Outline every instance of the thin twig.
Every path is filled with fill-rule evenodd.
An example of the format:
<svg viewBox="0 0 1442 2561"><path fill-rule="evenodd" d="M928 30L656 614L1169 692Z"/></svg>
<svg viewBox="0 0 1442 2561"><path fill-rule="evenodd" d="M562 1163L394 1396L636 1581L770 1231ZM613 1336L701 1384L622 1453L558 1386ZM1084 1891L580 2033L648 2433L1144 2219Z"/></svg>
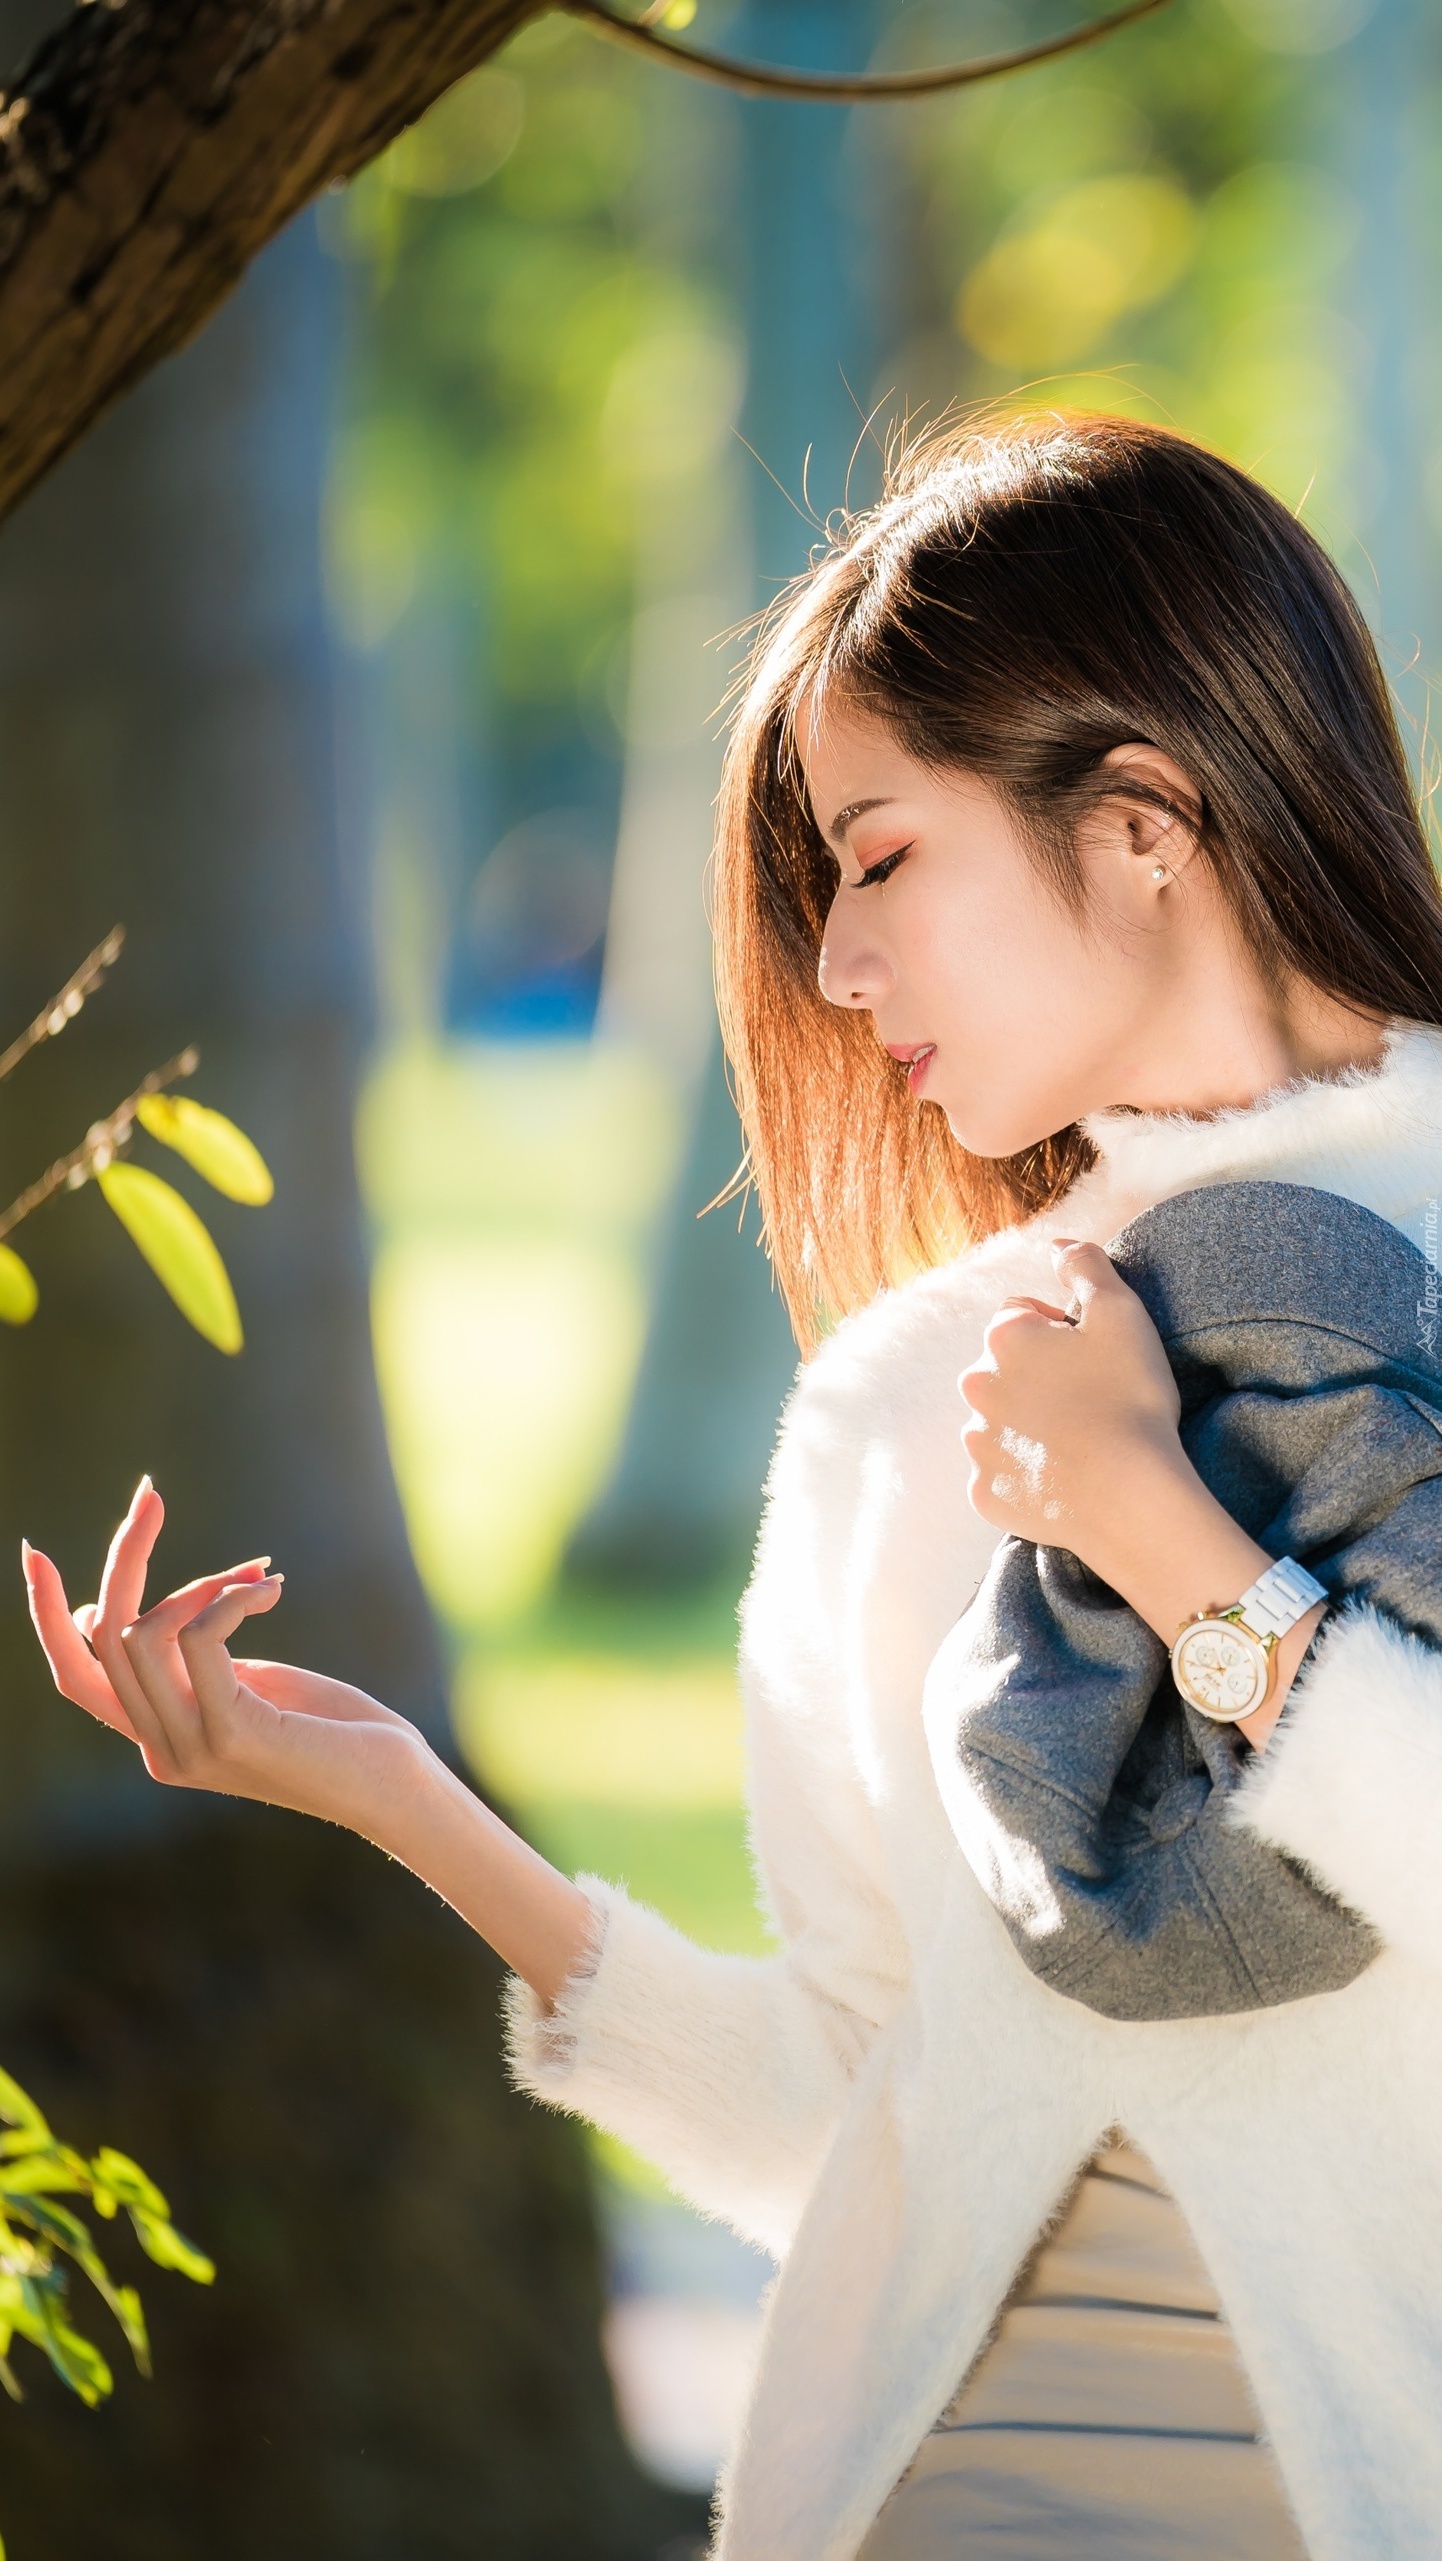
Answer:
<svg viewBox="0 0 1442 2561"><path fill-rule="evenodd" d="M120 954L125 938L125 928L118 924L85 960L57 994L0 1056L0 1081L7 1077L27 1054L46 1039L56 1037L79 1012L90 995L95 992Z"/></svg>
<svg viewBox="0 0 1442 2561"><path fill-rule="evenodd" d="M24 1191L0 1217L0 1240L9 1235L26 1217L62 1189L75 1190L107 1168L129 1140L140 1100L193 1073L199 1061L199 1051L191 1046L162 1067L151 1072L125 1101L103 1120L93 1124L80 1146L51 1166L46 1173Z"/></svg>
<svg viewBox="0 0 1442 2561"><path fill-rule="evenodd" d="M561 9L618 43L745 94L845 104L869 100L903 99L942 92L1006 75L1088 46L1167 5L1169 0L1132 0L1129 6L1060 35L1010 52L950 65L907 72L837 75L793 71L742 61L676 43L644 19L621 19L601 0L557 0Z"/></svg>

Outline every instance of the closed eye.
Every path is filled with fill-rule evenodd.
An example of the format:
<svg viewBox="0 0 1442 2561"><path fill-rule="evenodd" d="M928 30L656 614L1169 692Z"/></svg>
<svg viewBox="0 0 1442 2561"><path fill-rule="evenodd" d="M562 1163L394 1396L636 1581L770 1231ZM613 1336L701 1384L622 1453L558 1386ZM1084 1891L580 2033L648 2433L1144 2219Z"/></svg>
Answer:
<svg viewBox="0 0 1442 2561"><path fill-rule="evenodd" d="M880 885L890 878L913 848L908 844L883 857L862 872L860 879L854 884L858 889Z"/></svg>

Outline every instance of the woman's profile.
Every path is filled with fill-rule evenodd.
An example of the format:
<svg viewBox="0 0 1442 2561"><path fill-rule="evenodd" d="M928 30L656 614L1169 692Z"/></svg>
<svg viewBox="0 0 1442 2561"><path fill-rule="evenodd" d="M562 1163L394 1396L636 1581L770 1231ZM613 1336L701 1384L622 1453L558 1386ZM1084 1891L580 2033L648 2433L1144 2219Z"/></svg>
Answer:
<svg viewBox="0 0 1442 2561"><path fill-rule="evenodd" d="M137 1742L157 1780L278 1802L351 1826L426 1878L512 1967L511 2044L520 2086L618 2133L696 2203L780 2257L753 2402L723 2490L717 2549L729 2561L1059 2561L1059 2555L1402 2561L1442 2548L1442 2193L1442 1669L1429 1512L1396 1513L1386 1575L1332 1575L1325 1536L1299 1558L1253 1535L1271 1519L1185 1446L1174 1351L1102 1247L1180 1195L1300 1186L1427 1248L1442 1187L1442 901L1375 648L1327 554L1273 496L1211 452L1130 420L1045 414L938 437L909 455L877 509L847 522L762 632L734 728L720 810L715 903L721 1009L771 1254L807 1359L782 1427L742 1629L753 1847L777 1953L751 1960L701 1950L611 1885L550 1869L381 1704L313 1671L232 1659L227 1646L281 1588L255 1561L142 1608L161 1499L143 1479L92 1606L71 1615L54 1565L26 1550L34 1618L60 1691ZM1256 1851L1195 1905L1276 1864L1347 1942L1330 1971L1280 1970L1275 1998L1133 2003L1113 1970L1103 2006L1062 1990L1025 1946L1062 1864L1047 1805L1074 1801L1091 1744L1085 1683L1028 1690L1026 1790L988 1812L1022 1921L989 1886L955 1782L964 1720L1035 1640L978 1647L974 1607L1004 1543L1065 1561L1135 1631L1146 1676L1224 1740L1229 1813ZM1413 1485L1429 1485L1427 1398L1413 1399L1396 1260L1351 1254L1345 1288L1386 1349ZM1378 1505L1371 1475L1337 1519L1336 1553L1353 1554ZM1214 1311L1249 1318L1229 1297L1227 1222L1206 1227ZM991 1718L988 1769L1015 1771L1015 1731ZM1189 1946L1181 1891L1151 1954Z"/></svg>

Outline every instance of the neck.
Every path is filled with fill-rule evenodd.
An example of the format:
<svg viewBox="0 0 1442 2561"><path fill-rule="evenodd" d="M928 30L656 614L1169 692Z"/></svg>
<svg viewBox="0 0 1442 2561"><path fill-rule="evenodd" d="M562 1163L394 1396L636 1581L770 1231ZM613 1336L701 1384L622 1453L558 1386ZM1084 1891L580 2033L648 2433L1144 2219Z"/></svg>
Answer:
<svg viewBox="0 0 1442 2561"><path fill-rule="evenodd" d="M1202 989L1177 989L1164 1021L1116 1070L1111 1108L1148 1113L1185 1113L1196 1120L1246 1106L1300 1079L1332 1076L1381 1063L1386 1035L1387 1019L1360 1011L1298 979L1279 991L1269 991L1248 971Z"/></svg>
<svg viewBox="0 0 1442 2561"><path fill-rule="evenodd" d="M1252 1180L1292 1182L1334 1192L1389 1219L1422 1248L1427 1216L1435 1222L1442 1149L1442 1027L1397 1020L1386 1028L1378 1061L1289 1081L1262 1096L1208 1113L1180 1107L1172 1114L1124 1107L1088 1115L1082 1124L1099 1160L1066 1195L1067 1232L1107 1237L1145 1206L1183 1190L1207 1183ZM1072 1223L1094 1214L1092 1227Z"/></svg>

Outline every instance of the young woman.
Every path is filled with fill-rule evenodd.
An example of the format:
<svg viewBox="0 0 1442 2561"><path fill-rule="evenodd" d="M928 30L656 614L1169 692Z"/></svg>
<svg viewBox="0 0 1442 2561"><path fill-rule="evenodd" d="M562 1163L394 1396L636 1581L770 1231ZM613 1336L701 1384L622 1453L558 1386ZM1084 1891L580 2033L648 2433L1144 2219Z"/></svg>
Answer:
<svg viewBox="0 0 1442 2561"><path fill-rule="evenodd" d="M1343 1990L1227 2017L1119 2023L1060 1996L1026 1968L956 1843L939 1781L946 1715L925 1677L1003 1532L1072 1550L1169 1644L1182 1619L1241 1597L1273 1562L1206 1489L1181 1450L1170 1371L1150 1321L1101 1248L1140 1210L1193 1187L1257 1179L1325 1188L1430 1245L1442 1182L1442 908L1381 673L1359 614L1317 543L1259 486L1185 441L1120 420L1042 417L932 447L801 582L760 649L733 739L721 819L717 908L722 1006L772 1253L809 1352L780 1440L743 1628L755 1848L779 1952L759 1962L702 1951L608 1884L564 1879L510 1833L385 1707L316 1673L230 1658L226 1645L281 1589L255 1562L141 1608L162 1505L146 1479L111 1549L98 1604L70 1615L53 1565L26 1551L35 1618L60 1691L135 1740L158 1781L262 1798L350 1825L425 1877L515 1968L512 2033L521 2086L610 2128L784 2263L719 2537L728 2561L1195 2553L1398 2561L1442 2550L1442 1858L1442 1659L1376 1608L1307 1609L1279 1640L1271 1696L1251 1718L1243 1818L1376 1929L1382 1952Z"/></svg>

